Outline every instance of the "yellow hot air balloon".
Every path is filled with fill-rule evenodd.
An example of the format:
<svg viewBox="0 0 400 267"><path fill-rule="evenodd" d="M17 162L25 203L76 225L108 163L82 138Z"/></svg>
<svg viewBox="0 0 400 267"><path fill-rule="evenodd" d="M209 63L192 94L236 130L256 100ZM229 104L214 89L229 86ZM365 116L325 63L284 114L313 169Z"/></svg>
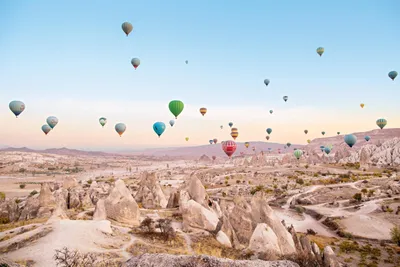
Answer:
<svg viewBox="0 0 400 267"><path fill-rule="evenodd" d="M201 109L200 107L200 113L204 116L207 112L207 108L202 107Z"/></svg>
<svg viewBox="0 0 400 267"><path fill-rule="evenodd" d="M310 138L309 140L308 138L307 143L310 144L311 142Z"/></svg>
<svg viewBox="0 0 400 267"><path fill-rule="evenodd" d="M236 128L232 128L231 131L233 133L238 132L238 129Z"/></svg>
<svg viewBox="0 0 400 267"><path fill-rule="evenodd" d="M231 132L231 135L234 140L237 138L239 133L237 132Z"/></svg>
<svg viewBox="0 0 400 267"><path fill-rule="evenodd" d="M245 147L248 148L250 144L249 142L245 142Z"/></svg>
<svg viewBox="0 0 400 267"><path fill-rule="evenodd" d="M361 102L360 107L363 108L365 104L363 102L362 104Z"/></svg>
<svg viewBox="0 0 400 267"><path fill-rule="evenodd" d="M189 139L189 137L185 137L185 140L188 141Z"/></svg>

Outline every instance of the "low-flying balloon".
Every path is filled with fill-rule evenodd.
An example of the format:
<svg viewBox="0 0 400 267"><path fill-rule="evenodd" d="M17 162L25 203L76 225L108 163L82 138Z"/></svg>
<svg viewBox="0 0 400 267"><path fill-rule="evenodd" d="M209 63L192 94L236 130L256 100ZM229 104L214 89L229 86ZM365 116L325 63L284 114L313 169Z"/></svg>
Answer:
<svg viewBox="0 0 400 267"><path fill-rule="evenodd" d="M340 135L340 132L337 132L337 135Z"/></svg>
<svg viewBox="0 0 400 267"><path fill-rule="evenodd" d="M265 79L264 82L265 85L268 86L270 82L270 80L269 79Z"/></svg>
<svg viewBox="0 0 400 267"><path fill-rule="evenodd" d="M355 145L357 141L357 137L355 135L351 134L347 135L345 135L344 138L345 143L351 147Z"/></svg>
<svg viewBox="0 0 400 267"><path fill-rule="evenodd" d="M316 50L316 52L320 55L318 56L322 56L322 55L324 52L324 48L322 47L318 47Z"/></svg>
<svg viewBox="0 0 400 267"><path fill-rule="evenodd" d="M107 122L107 119L105 117L101 117L99 120L99 124L100 123L103 128Z"/></svg>
<svg viewBox="0 0 400 267"><path fill-rule="evenodd" d="M325 135L325 131L322 131L321 134L324 135Z"/></svg>
<svg viewBox="0 0 400 267"><path fill-rule="evenodd" d="M58 118L57 118L54 116L49 116L46 120L47 124L53 129L58 123Z"/></svg>
<svg viewBox="0 0 400 267"><path fill-rule="evenodd" d="M189 137L185 137L185 140L188 141L189 141Z"/></svg>
<svg viewBox="0 0 400 267"><path fill-rule="evenodd" d="M239 133L237 132L231 132L231 136L234 140L238 137Z"/></svg>
<svg viewBox="0 0 400 267"><path fill-rule="evenodd" d="M396 71L390 71L388 74L389 78L390 78L394 81L398 74Z"/></svg>
<svg viewBox="0 0 400 267"><path fill-rule="evenodd" d="M324 151L327 155L331 152L331 149L328 147L326 147L325 146Z"/></svg>
<svg viewBox="0 0 400 267"><path fill-rule="evenodd" d="M370 140L370 136L365 136L364 139L368 142Z"/></svg>
<svg viewBox="0 0 400 267"><path fill-rule="evenodd" d="M216 144L218 141L218 139L216 138L213 139L214 144Z"/></svg>
<svg viewBox="0 0 400 267"><path fill-rule="evenodd" d="M267 128L266 131L269 135L270 134L272 133L272 128Z"/></svg>
<svg viewBox="0 0 400 267"><path fill-rule="evenodd" d="M123 136L121 135L125 132L126 128L126 125L123 123L117 123L115 126L116 133L117 132L120 136L121 137Z"/></svg>
<svg viewBox="0 0 400 267"><path fill-rule="evenodd" d="M379 118L376 122L376 125L382 129L387 125L387 120L383 118L380 119Z"/></svg>
<svg viewBox="0 0 400 267"><path fill-rule="evenodd" d="M21 101L14 100L9 103L9 108L14 114L17 118L25 109L25 104Z"/></svg>
<svg viewBox="0 0 400 267"><path fill-rule="evenodd" d="M303 154L303 151L299 149L296 149L294 152L294 156L295 156L297 160L299 160Z"/></svg>
<svg viewBox="0 0 400 267"><path fill-rule="evenodd" d="M310 138L309 140L308 138L307 143L310 144L311 142Z"/></svg>
<svg viewBox="0 0 400 267"><path fill-rule="evenodd" d="M288 96L284 96L283 99L286 103L288 99Z"/></svg>
<svg viewBox="0 0 400 267"><path fill-rule="evenodd" d="M174 120L170 120L169 123L171 127L174 126L175 122Z"/></svg>
<svg viewBox="0 0 400 267"><path fill-rule="evenodd" d="M184 108L184 103L182 101L178 100L171 100L169 104L169 109L171 113L175 116L175 119L177 119L178 115L180 115Z"/></svg>
<svg viewBox="0 0 400 267"><path fill-rule="evenodd" d="M269 140L270 138L269 134L268 136L267 134L266 139Z"/></svg>
<svg viewBox="0 0 400 267"><path fill-rule="evenodd" d="M127 37L133 29L133 28L132 24L128 22L124 22L123 24L122 22L122 29L126 35Z"/></svg>
<svg viewBox="0 0 400 267"><path fill-rule="evenodd" d="M138 58L132 58L131 63L136 70L137 68L140 64L140 59Z"/></svg>
<svg viewBox="0 0 400 267"><path fill-rule="evenodd" d="M210 139L209 142L211 146L213 144L213 140Z"/></svg>
<svg viewBox="0 0 400 267"><path fill-rule="evenodd" d="M286 145L287 145L288 148L289 146L290 148L291 144L289 141Z"/></svg>
<svg viewBox="0 0 400 267"><path fill-rule="evenodd" d="M153 129L156 134L160 137L162 135L166 128L166 125L162 122L155 122L153 125Z"/></svg>
<svg viewBox="0 0 400 267"><path fill-rule="evenodd" d="M233 155L236 150L237 146L235 142L230 140L226 141L224 141L222 145L222 148L223 150L230 159L232 155Z"/></svg>
<svg viewBox="0 0 400 267"><path fill-rule="evenodd" d="M50 132L52 128L47 124L43 125L41 128L42 130L45 134L46 135Z"/></svg>
<svg viewBox="0 0 400 267"><path fill-rule="evenodd" d="M308 134L308 130L304 130L304 133L307 134Z"/></svg>
<svg viewBox="0 0 400 267"><path fill-rule="evenodd" d="M203 117L207 112L207 108L201 107L203 108L199 108L201 109L199 110Z"/></svg>
<svg viewBox="0 0 400 267"><path fill-rule="evenodd" d="M248 148L250 144L249 142L245 142L245 144L244 144L246 148Z"/></svg>

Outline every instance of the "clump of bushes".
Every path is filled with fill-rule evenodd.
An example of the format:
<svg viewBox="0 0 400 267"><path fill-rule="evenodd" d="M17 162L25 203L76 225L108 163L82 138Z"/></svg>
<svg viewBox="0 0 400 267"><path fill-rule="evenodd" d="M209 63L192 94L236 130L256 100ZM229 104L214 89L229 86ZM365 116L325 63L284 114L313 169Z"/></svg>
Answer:
<svg viewBox="0 0 400 267"><path fill-rule="evenodd" d="M23 189L27 186L25 184L21 184L19 185L20 189Z"/></svg>

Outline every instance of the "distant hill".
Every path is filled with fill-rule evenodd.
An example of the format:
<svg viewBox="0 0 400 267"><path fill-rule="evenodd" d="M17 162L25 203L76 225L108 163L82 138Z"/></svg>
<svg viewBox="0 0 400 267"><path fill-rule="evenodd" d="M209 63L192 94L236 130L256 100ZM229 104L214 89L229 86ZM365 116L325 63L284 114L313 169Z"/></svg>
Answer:
<svg viewBox="0 0 400 267"><path fill-rule="evenodd" d="M53 154L59 155L78 156L120 156L117 154L115 154L97 151L84 151L75 149L61 148L53 148L42 150L36 150L25 147L18 148L9 147L0 149L0 151L9 152L13 151L22 152L40 153Z"/></svg>

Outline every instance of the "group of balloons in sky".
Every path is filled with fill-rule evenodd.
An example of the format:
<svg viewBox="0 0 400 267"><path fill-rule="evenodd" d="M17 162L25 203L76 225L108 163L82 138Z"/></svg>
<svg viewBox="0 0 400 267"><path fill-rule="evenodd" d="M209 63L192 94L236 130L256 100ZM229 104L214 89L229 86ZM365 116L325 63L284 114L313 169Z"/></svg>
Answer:
<svg viewBox="0 0 400 267"><path fill-rule="evenodd" d="M184 103L179 100L172 100L169 104L169 110L175 117L176 120L184 108ZM226 153L229 158L235 153L237 146L236 141L229 140L221 142L223 151ZM9 103L9 108L17 118L25 109L25 104L21 101L14 100ZM58 123L58 118L51 116L46 119L47 124L42 125L42 131L47 135ZM160 137L165 132L166 126L164 122L158 122L153 123L153 131ZM352 147L356 144L357 140L356 136L352 134L344 135L344 142L351 147ZM115 130L121 138L126 129L126 125L123 123L117 123L115 126ZM124 22L122 25L123 32L128 36L132 32L133 28L132 24L128 22ZM235 140L239 135L238 128L232 128L234 122L229 122L228 124L231 129L231 137ZM384 118L376 120L376 124L382 129L386 126L387 122ZM132 58L131 63L136 70L140 64L140 58ZM295 148L294 155L298 160L303 155L303 151ZM331 144L329 147L321 146L321 151L329 154L333 148ZM398 74L395 70L388 73L389 78L394 81ZM107 122L107 118L101 117L98 121L103 128ZM322 56L325 50L323 47L319 47L315 50L319 56ZM272 128L266 128L267 135L265 139L269 140L272 132ZM203 107L199 111L203 117L207 112L207 108ZM209 140L210 145L218 143L217 137ZM264 83L267 87L270 83L270 79L265 79ZM175 124L175 120L170 120L169 123L172 128ZM288 102L288 96L283 96L283 101ZM244 143L247 149L250 145L249 141ZM284 147L286 149L292 145L288 142ZM370 136L364 136L366 141L370 140ZM365 104L361 102L360 107L364 108ZM274 111L269 109L269 113L272 115ZM189 137L185 137L185 141L189 141ZM325 136L325 130L320 133ZM307 128L303 133L308 134ZM184 62L188 65L188 59ZM223 129L223 125L221 125L219 129ZM310 138L306 142L311 143ZM340 131L336 133L340 136ZM255 151L255 147L253 147L253 151ZM277 150L280 154L280 149ZM212 157L215 161L215 156Z"/></svg>

